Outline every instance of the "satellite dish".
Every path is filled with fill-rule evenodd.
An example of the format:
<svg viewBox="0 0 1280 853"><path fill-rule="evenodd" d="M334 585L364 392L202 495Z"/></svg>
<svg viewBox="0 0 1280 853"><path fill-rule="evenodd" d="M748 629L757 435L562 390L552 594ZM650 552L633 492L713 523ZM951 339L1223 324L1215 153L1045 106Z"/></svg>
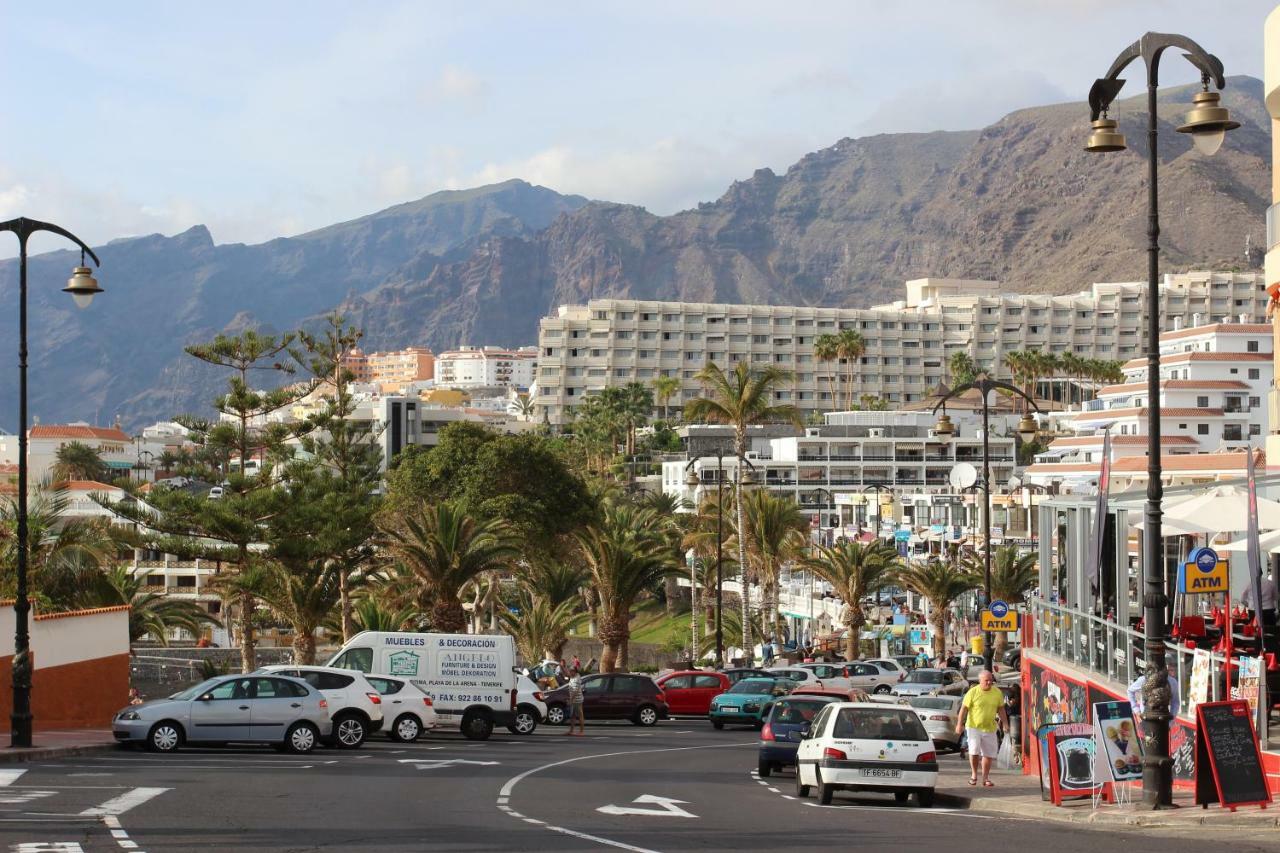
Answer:
<svg viewBox="0 0 1280 853"><path fill-rule="evenodd" d="M965 462L960 462L952 467L949 474L949 480L952 487L958 491L971 487L977 482L977 470L972 464Z"/></svg>

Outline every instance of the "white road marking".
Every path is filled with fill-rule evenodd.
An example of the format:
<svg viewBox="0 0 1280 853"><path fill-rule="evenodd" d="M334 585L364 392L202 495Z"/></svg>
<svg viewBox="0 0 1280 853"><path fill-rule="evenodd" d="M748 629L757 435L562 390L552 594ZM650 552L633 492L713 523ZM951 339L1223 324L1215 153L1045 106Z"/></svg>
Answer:
<svg viewBox="0 0 1280 853"><path fill-rule="evenodd" d="M681 808L677 804L689 804L685 801L647 794L636 797L632 802L639 804L653 804L658 808L641 808L633 806L626 806L608 805L596 808L597 812L613 815L635 815L669 817L697 818L697 816Z"/></svg>
<svg viewBox="0 0 1280 853"><path fill-rule="evenodd" d="M6 787L10 785L26 773L26 769L4 769L0 771L0 787Z"/></svg>
<svg viewBox="0 0 1280 853"><path fill-rule="evenodd" d="M11 793L0 794L0 804L24 804L39 799L56 795L57 791L37 789L38 790L28 790Z"/></svg>
<svg viewBox="0 0 1280 853"><path fill-rule="evenodd" d="M138 787L107 801L96 807L83 810L80 814L84 816L93 816L120 815L170 790L169 788L151 787Z"/></svg>
<svg viewBox="0 0 1280 853"><path fill-rule="evenodd" d="M11 849L16 853L83 853L83 849L79 843L70 841L62 841L60 842L25 842L12 845Z"/></svg>

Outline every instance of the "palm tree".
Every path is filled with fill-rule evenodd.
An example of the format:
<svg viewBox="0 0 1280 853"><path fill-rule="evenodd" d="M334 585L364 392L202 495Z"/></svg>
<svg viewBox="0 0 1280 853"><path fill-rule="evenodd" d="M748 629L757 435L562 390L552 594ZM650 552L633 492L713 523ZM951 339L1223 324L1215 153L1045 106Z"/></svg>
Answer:
<svg viewBox="0 0 1280 853"><path fill-rule="evenodd" d="M367 596L354 600L352 610L353 620L360 631L396 632L417 629L419 620L417 612L411 608L397 608L384 605L375 598ZM341 629L332 618L328 627Z"/></svg>
<svg viewBox="0 0 1280 853"><path fill-rule="evenodd" d="M460 599L462 588L469 582L486 572L506 567L520 554L519 542L500 519L481 520L471 515L459 504L445 501L433 507L425 506L400 513L381 523L385 546L411 576L423 603L429 602L432 630L444 633L456 633L465 629L467 618Z"/></svg>
<svg viewBox="0 0 1280 853"><path fill-rule="evenodd" d="M677 548L676 561L683 559L683 551L679 551L680 539L691 516L692 504L683 498L663 492L651 492L644 495L637 501L637 505L651 510L671 528L673 548ZM665 578L664 587L665 610L668 616L674 616L679 595L678 577L672 573Z"/></svg>
<svg viewBox="0 0 1280 853"><path fill-rule="evenodd" d="M269 581L259 596L277 617L289 623L293 631L292 645L295 663L311 665L316 662L316 632L331 620L338 606L340 595L340 573L346 569L337 563L323 562L290 568L279 562L271 561L264 566Z"/></svg>
<svg viewBox="0 0 1280 853"><path fill-rule="evenodd" d="M126 566L113 566L97 578L92 587L77 598L77 605L84 608L93 608L129 605L129 637L131 644L147 636L164 646L168 645L170 632L176 628L185 630L197 637L206 626L220 623L195 602L170 598L160 593L144 592L145 577L132 574Z"/></svg>
<svg viewBox="0 0 1280 853"><path fill-rule="evenodd" d="M981 579L949 562L931 560L927 563L910 565L899 572L898 579L902 585L927 599L930 604L929 621L934 630L933 643L935 654L942 654L946 644L946 631L950 608L957 598L981 585Z"/></svg>
<svg viewBox="0 0 1280 853"><path fill-rule="evenodd" d="M948 370L952 387L957 387L972 382L976 378L978 371L977 365L968 352L959 349L948 358Z"/></svg>
<svg viewBox="0 0 1280 853"><path fill-rule="evenodd" d="M73 441L59 447L55 454L55 461L50 471L50 476L55 483L77 480L99 481L106 477L108 472L107 467L98 453L87 445Z"/></svg>
<svg viewBox="0 0 1280 853"><path fill-rule="evenodd" d="M1005 545L997 548L992 555L991 598L1013 604L1024 602L1027 591L1039 585L1038 558L1035 553L1021 553L1016 546ZM963 562L964 568L974 577L982 577L985 570L984 562L977 554L966 556ZM993 653L998 660L1007 645L1008 635L1002 631L995 635Z"/></svg>
<svg viewBox="0 0 1280 853"><path fill-rule="evenodd" d="M777 614L779 577L782 564L794 559L802 554L808 545L809 520L792 498L775 495L763 489L744 495L746 552L762 591L762 622L780 638L785 630Z"/></svg>
<svg viewBox="0 0 1280 853"><path fill-rule="evenodd" d="M580 566L567 562L545 560L521 564L516 570L516 579L522 587L530 593L545 598L553 606L570 601L576 605L582 603L580 591L587 574Z"/></svg>
<svg viewBox="0 0 1280 853"><path fill-rule="evenodd" d="M221 593L228 610L236 610L236 629L240 636L240 644L242 672L251 672L257 668L256 653L256 628L254 617L258 606L264 595L270 592L274 581L265 564L255 556L249 556L248 562L240 563L237 571L216 576L209 584L210 589Z"/></svg>
<svg viewBox="0 0 1280 853"><path fill-rule="evenodd" d="M835 593L845 602L846 647L845 656L847 660L857 660L859 635L867 620L861 604L864 599L889 585L893 580L898 567L897 555L892 547L880 542L866 544L846 541L829 548L819 548L816 554L804 561L804 566L833 585Z"/></svg>
<svg viewBox="0 0 1280 853"><path fill-rule="evenodd" d="M602 673L626 666L632 608L639 595L653 588L667 573L677 570L668 531L651 510L637 508L624 503L605 506L601 521L574 534L575 538L599 599L601 614L598 635L603 645L600 665Z"/></svg>
<svg viewBox="0 0 1280 853"><path fill-rule="evenodd" d="M694 659L698 659L700 649L699 618L705 614L706 621L703 633L710 635L715 612L713 599L702 598L702 592L715 590L716 558L719 550L722 565L720 570L725 574L725 562L731 572L734 559L723 554L724 516L732 511L733 493L724 493L726 506L721 506L716 492L712 491L706 494L696 512L691 514L681 540L681 548L694 552L694 563L691 574L691 631L693 642L691 647Z"/></svg>
<svg viewBox="0 0 1280 853"><path fill-rule="evenodd" d="M676 376L659 376L651 380L654 395L657 399L664 420L669 419L669 400L681 390L681 380Z"/></svg>
<svg viewBox="0 0 1280 853"><path fill-rule="evenodd" d="M110 564L117 552L117 538L122 532L99 519L68 518L69 496L63 488L45 485L37 486L29 499L27 516L28 536L27 562L31 587L31 596L45 610L65 610L70 606L74 596L97 578L102 569ZM16 592L17 537L17 504L15 496L0 503L0 596L10 599Z"/></svg>
<svg viewBox="0 0 1280 853"><path fill-rule="evenodd" d="M852 329L841 330L837 337L839 357L847 363L846 399L845 408L852 408L853 401L855 368L860 358L865 354L866 348L865 338L857 331Z"/></svg>
<svg viewBox="0 0 1280 853"><path fill-rule="evenodd" d="M523 591L517 601L517 610L505 609L499 613L499 621L503 629L515 639L517 647L526 663L531 666L544 659L559 660L567 643L569 631L579 619L579 613L575 601L569 600L554 605L547 597Z"/></svg>
<svg viewBox="0 0 1280 853"><path fill-rule="evenodd" d="M1071 404L1072 391L1078 389L1078 382L1082 379L1085 372L1085 363L1083 359L1070 351L1065 351L1058 356L1059 369L1068 376L1077 381L1069 387L1066 403Z"/></svg>
<svg viewBox="0 0 1280 853"><path fill-rule="evenodd" d="M818 335L814 342L814 356L818 361L826 363L836 361L840 356L840 343L838 337L832 334ZM831 409L835 410L838 406L835 377L833 373L828 373L829 388L831 399Z"/></svg>
<svg viewBox="0 0 1280 853"><path fill-rule="evenodd" d="M792 405L774 405L772 398L777 388L791 379L791 373L773 366L754 371L744 362L738 362L732 373L727 374L716 365L709 363L695 375L707 391L707 396L691 400L686 407L686 419L693 422L712 422L732 425L740 491L748 447L747 432L749 426L769 421L784 421L792 423L797 429L803 428L803 419L799 411ZM749 622L749 591L745 576L746 559L744 538L738 537L738 564L744 568L741 600L744 626ZM736 501L737 529L744 530L743 500ZM744 651L750 659L752 646L744 635Z"/></svg>

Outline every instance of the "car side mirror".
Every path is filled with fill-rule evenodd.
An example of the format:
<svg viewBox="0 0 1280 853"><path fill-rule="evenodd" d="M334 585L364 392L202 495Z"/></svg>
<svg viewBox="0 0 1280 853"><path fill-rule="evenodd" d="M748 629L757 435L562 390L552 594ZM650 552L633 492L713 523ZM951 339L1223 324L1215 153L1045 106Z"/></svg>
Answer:
<svg viewBox="0 0 1280 853"><path fill-rule="evenodd" d="M206 702L211 700L212 696L209 692L198 697L197 701Z"/></svg>

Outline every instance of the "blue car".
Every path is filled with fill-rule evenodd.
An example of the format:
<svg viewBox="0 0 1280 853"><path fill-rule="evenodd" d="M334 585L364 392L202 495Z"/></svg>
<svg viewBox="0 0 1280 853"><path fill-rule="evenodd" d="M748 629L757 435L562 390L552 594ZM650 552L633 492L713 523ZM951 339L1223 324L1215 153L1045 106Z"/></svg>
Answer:
<svg viewBox="0 0 1280 853"><path fill-rule="evenodd" d="M791 692L796 686L796 682L783 678L752 678L743 679L732 686L729 690L713 697L708 716L714 728L720 730L728 723L746 724L761 728L774 700Z"/></svg>
<svg viewBox="0 0 1280 853"><path fill-rule="evenodd" d="M820 710L827 704L842 701L841 697L809 694L801 694L783 697L774 701L761 731L758 754L758 776L765 777L785 766L795 766L798 745Z"/></svg>

